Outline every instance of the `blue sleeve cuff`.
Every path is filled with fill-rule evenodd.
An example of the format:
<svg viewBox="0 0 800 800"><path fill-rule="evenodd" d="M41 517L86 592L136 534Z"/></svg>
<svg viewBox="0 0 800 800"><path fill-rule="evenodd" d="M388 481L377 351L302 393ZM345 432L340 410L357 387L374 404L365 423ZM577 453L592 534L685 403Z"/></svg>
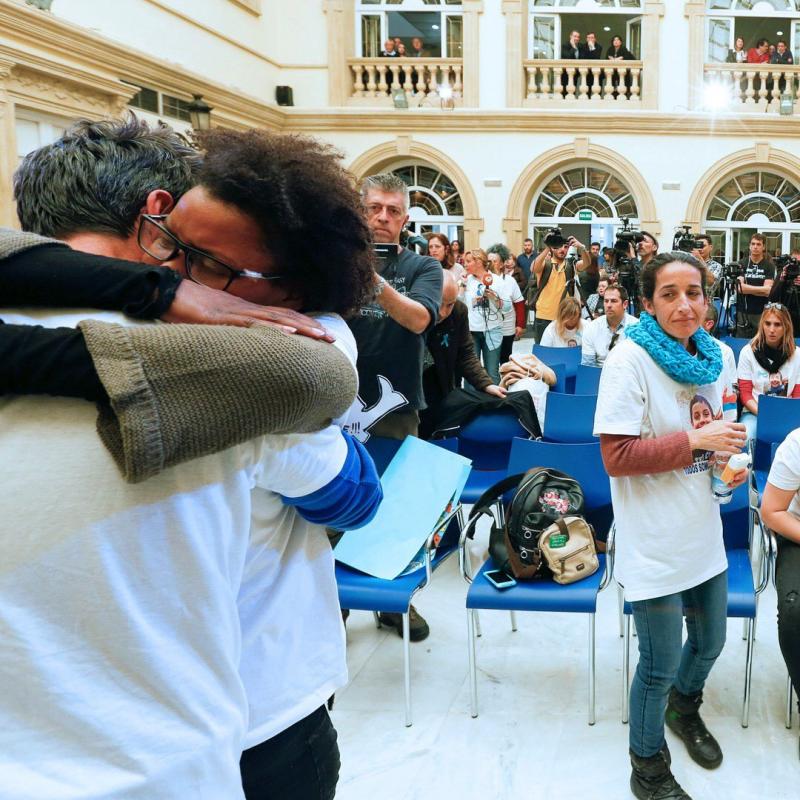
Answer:
<svg viewBox="0 0 800 800"><path fill-rule="evenodd" d="M384 496L374 461L362 444L347 433L343 433L347 446L347 453L343 467L335 478L323 487L305 496L290 498L282 497L285 504L296 508L299 515L304 519L315 524L325 525L341 530L353 530L363 526L372 520Z"/></svg>

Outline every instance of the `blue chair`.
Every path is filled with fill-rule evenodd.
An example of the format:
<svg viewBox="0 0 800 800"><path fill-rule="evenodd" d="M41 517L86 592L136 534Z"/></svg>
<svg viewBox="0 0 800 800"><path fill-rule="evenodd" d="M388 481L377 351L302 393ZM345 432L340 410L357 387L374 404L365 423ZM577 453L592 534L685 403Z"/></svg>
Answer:
<svg viewBox="0 0 800 800"><path fill-rule="evenodd" d="M728 593L727 618L742 618L745 622L745 638L747 642L745 666L745 682L741 726L747 728L749 723L752 667L758 597L765 588L769 579L769 555L770 549L765 530L759 523L760 537L760 552L757 558L757 571L754 577L751 558L752 548L752 529L747 498L748 487L744 485L736 490L730 504L722 507L723 536L728 562ZM622 723L628 722L628 709L630 674L630 643L632 616L631 606L627 601L624 605L625 623L623 657L623 702Z"/></svg>
<svg viewBox="0 0 800 800"><path fill-rule="evenodd" d="M548 393L543 437L545 441L577 444L597 441L593 434L593 428L597 399L597 395L563 394L552 391Z"/></svg>
<svg viewBox="0 0 800 800"><path fill-rule="evenodd" d="M587 614L589 618L588 685L589 690L588 719L590 725L595 724L595 617L598 593L609 583L613 569L605 555L599 553L600 567L595 574L574 584L563 586L550 581L521 582L506 591L499 591L483 578L484 573L494 567L491 559L482 565L474 579L470 573L466 542L473 536L476 523L484 515L475 515L461 533L460 562L463 576L471 584L466 599L469 645L469 662L471 689L471 716L478 717L475 639L478 609L511 611L512 632L516 630L515 611L566 612ZM539 465L565 471L580 482L585 496L586 516L599 535L608 531L612 516L609 480L602 463L599 443L585 444L562 444L515 439L512 446L508 470L511 475ZM498 509L501 522L503 509Z"/></svg>
<svg viewBox="0 0 800 800"><path fill-rule="evenodd" d="M577 368L575 390L575 394L598 394L600 379L602 372L602 367L596 367L580 364Z"/></svg>
<svg viewBox="0 0 800 800"><path fill-rule="evenodd" d="M532 352L535 355L551 368L555 364L564 364L566 368L566 392L574 392L575 388L575 380L577 368L581 361L581 347L545 347L538 345L533 345Z"/></svg>
<svg viewBox="0 0 800 800"><path fill-rule="evenodd" d="M800 426L800 399L786 398L763 395L758 398L758 410L755 446L753 453L753 476L759 497L763 491L771 461L772 445L781 443L792 431Z"/></svg>
<svg viewBox="0 0 800 800"><path fill-rule="evenodd" d="M556 377L556 381L555 385L551 387L551 391L566 393L567 391L568 378L567 373L567 366L562 363L547 364L554 372Z"/></svg>
<svg viewBox="0 0 800 800"><path fill-rule="evenodd" d="M373 611L378 629L381 625L378 615L378 611L401 613L403 620L403 642L405 709L405 723L408 728L412 724L410 674L409 610L413 596L430 582L433 572L451 555L457 551L463 520L460 503L450 511L442 522L440 529L430 535L423 549L424 563L419 569L392 580L379 579L336 562L335 571L340 607L344 609ZM379 474L383 473L403 441L379 437L371 437L365 445L375 461ZM437 546L434 541L437 534L443 534Z"/></svg>
<svg viewBox="0 0 800 800"><path fill-rule="evenodd" d="M457 453L472 460L472 469L460 500L465 503L473 503L493 484L505 476L512 442L515 437L527 438L531 435L520 423L512 409L499 409L478 414L460 429L457 438L458 444Z"/></svg>
<svg viewBox="0 0 800 800"><path fill-rule="evenodd" d="M733 351L737 364L738 362L741 351L751 340L747 338L724 336L720 340L726 343Z"/></svg>

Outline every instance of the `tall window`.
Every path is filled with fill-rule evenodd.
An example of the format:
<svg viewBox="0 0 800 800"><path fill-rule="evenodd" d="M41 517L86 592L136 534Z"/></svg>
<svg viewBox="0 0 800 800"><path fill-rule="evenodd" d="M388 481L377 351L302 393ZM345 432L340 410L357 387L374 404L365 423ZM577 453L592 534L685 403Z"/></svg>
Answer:
<svg viewBox="0 0 800 800"><path fill-rule="evenodd" d="M594 32L605 53L611 45L612 37L619 36L626 47L637 59L641 58L641 27L643 0L530 0L530 16L529 59L558 59L561 55L561 46L568 41L572 29L581 32L581 42L585 43L587 33Z"/></svg>
<svg viewBox="0 0 800 800"><path fill-rule="evenodd" d="M406 56L413 56L462 58L463 26L461 0L357 0L356 6L357 28L357 53L362 57L379 57L387 38L397 38L404 44Z"/></svg>
<svg viewBox="0 0 800 800"><path fill-rule="evenodd" d="M601 165L578 165L552 175L545 180L534 196L529 217L530 234L536 249L541 249L543 237L547 229L556 225L565 229L565 233L577 236L588 246L589 241L598 241L605 246L611 246L614 241L614 235L623 218L628 218L632 224L637 224L639 215L635 199L624 181Z"/></svg>
<svg viewBox="0 0 800 800"><path fill-rule="evenodd" d="M708 205L703 224L703 230L711 234L718 259L723 254L727 261L737 260L746 254L751 235L756 232L762 232L767 238L767 250L773 256L800 248L800 188L797 181L768 171L749 171L728 179L715 193Z"/></svg>
<svg viewBox="0 0 800 800"><path fill-rule="evenodd" d="M737 39L742 38L745 50L754 47L757 41L764 38L774 45L780 40L784 40L793 54L795 63L800 59L800 0L706 0L706 61L710 63L725 62Z"/></svg>
<svg viewBox="0 0 800 800"><path fill-rule="evenodd" d="M410 188L409 228L420 235L436 232L444 233L452 241L455 237L463 243L463 228L464 216L462 200L454 183L447 175L431 165L419 161L402 165L389 170L401 178Z"/></svg>

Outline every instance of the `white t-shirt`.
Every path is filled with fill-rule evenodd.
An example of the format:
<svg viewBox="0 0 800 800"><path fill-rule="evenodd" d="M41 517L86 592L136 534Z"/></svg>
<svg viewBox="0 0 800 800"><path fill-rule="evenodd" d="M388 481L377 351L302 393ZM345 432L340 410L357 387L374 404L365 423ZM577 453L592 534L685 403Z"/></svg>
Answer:
<svg viewBox="0 0 800 800"><path fill-rule="evenodd" d="M551 322L544 330L540 343L541 346L552 347L581 347L586 324L584 320L580 319L578 328L573 330L565 329L564 336L559 336L556 325L556 321Z"/></svg>
<svg viewBox="0 0 800 800"><path fill-rule="evenodd" d="M319 708L336 691L346 685L348 679L345 636L338 599L333 552L324 528L307 522L284 506L276 507L267 493L256 490L254 494L251 540L239 595L239 610L242 623L242 657L240 670L249 702L249 731L243 743L246 750L274 736ZM323 315L315 318L337 338L335 343L350 359L355 369L357 346L348 325L337 315ZM304 438L310 447L319 448L320 442L298 436L300 448ZM338 437L338 428L334 427L327 434ZM305 492L291 492L292 497Z"/></svg>
<svg viewBox="0 0 800 800"><path fill-rule="evenodd" d="M476 299L482 299L486 288L482 282L478 280L472 275L468 275L465 292L465 303L468 309L469 328L471 332L482 332L495 329L502 329L503 321L503 311L498 309L495 298L476 304ZM493 282L490 288L494 291L506 302L510 302L510 289L504 289L504 283L500 281L493 274Z"/></svg>
<svg viewBox="0 0 800 800"><path fill-rule="evenodd" d="M716 340L721 350L723 363L723 369L722 373L723 383L723 418L730 421L736 421L738 417L738 408L737 404L738 388L738 381L736 360L732 348L720 340Z"/></svg>
<svg viewBox="0 0 800 800"><path fill-rule="evenodd" d="M800 497L797 496L800 489L800 429L795 429L787 437L777 450L769 472L768 482L780 490L796 492L787 511L800 520Z"/></svg>
<svg viewBox="0 0 800 800"><path fill-rule="evenodd" d="M239 758L247 728L248 704L239 670L242 637L237 598L249 553L252 488L261 487L253 514L271 515L276 521L276 537L293 526L297 516L277 495L306 495L325 485L340 471L347 451L344 440L323 431L316 448L305 438L269 436L166 470L153 479L134 485L124 483L96 433L94 405L84 401L44 397L0 398L0 459L4 489L0 506L0 607L0 672L9 684L0 701L0 793L39 800L139 800L242 798ZM5 320L69 326L69 318L3 314ZM90 315L72 314L72 322Z"/></svg>
<svg viewBox="0 0 800 800"><path fill-rule="evenodd" d="M602 316L587 323L583 331L582 342L582 351L581 364L591 366L603 366L608 355L612 340L616 334L615 346L627 337L625 329L631 325L639 323L637 319L630 314L626 313L618 326L612 332L606 316Z"/></svg>
<svg viewBox="0 0 800 800"><path fill-rule="evenodd" d="M627 601L636 601L673 594L698 585L727 569L719 508L712 500L709 453L697 450L693 466L667 472L610 479L616 529L615 575L623 586ZM627 339L612 350L602 371L593 434L618 434L651 439L691 428L692 410L695 405L708 410L707 421L722 417L722 379L702 387L681 384L668 377L639 345Z"/></svg>
<svg viewBox="0 0 800 800"><path fill-rule="evenodd" d="M751 344L747 343L742 349L739 356L738 379L751 381L753 385L753 397L757 399L760 395L765 394L786 397L791 396L795 386L800 380L800 348L796 348L792 357L775 373L771 374L758 363L753 353Z"/></svg>
<svg viewBox="0 0 800 800"><path fill-rule="evenodd" d="M494 276L494 281L491 288L495 290L505 301L510 301L511 307L502 311L503 318L502 328L504 336L514 335L516 330L516 311L512 303L522 301L523 297L517 282L511 275L504 274Z"/></svg>

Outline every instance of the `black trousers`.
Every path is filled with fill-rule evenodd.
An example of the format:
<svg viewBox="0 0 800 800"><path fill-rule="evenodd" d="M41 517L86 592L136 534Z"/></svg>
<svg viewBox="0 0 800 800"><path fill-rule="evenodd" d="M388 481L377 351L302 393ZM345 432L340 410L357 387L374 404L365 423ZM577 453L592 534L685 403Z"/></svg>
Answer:
<svg viewBox="0 0 800 800"><path fill-rule="evenodd" d="M514 333L503 337L500 349L500 363L501 365L507 362L511 356L515 337Z"/></svg>
<svg viewBox="0 0 800 800"><path fill-rule="evenodd" d="M778 535L778 551L776 565L776 583L778 614L778 631L780 647L789 672L796 695L800 698L800 546Z"/></svg>
<svg viewBox="0 0 800 800"><path fill-rule="evenodd" d="M270 739L243 752L240 762L240 768L244 793L247 800L334 800L339 775L340 759L336 732L325 707L321 707L311 714Z"/></svg>

